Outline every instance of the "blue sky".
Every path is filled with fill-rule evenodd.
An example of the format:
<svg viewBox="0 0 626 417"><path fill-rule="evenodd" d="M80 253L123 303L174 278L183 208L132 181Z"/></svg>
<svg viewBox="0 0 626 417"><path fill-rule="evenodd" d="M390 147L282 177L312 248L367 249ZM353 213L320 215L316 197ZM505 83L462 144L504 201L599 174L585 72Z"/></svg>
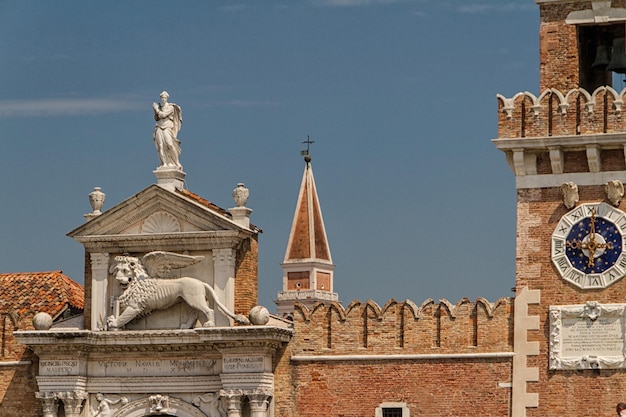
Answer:
<svg viewBox="0 0 626 417"><path fill-rule="evenodd" d="M281 288L281 268L304 163L299 153L308 134L312 140L312 163L335 265L335 289L343 302L372 299L382 305L390 298L420 303L426 299L497 298L510 295L515 279L515 178L490 140L497 136L497 92L509 97L519 91L538 92L538 6L531 0L466 0L154 1L113 2L0 0L0 236L0 272L60 270L82 284L83 246L64 235L84 222L83 214L91 211L86 195L97 185L106 193L105 210L157 182L152 172L159 162L152 140L152 104L164 89L183 110L182 159L188 188L224 208L233 207L231 192L238 182L244 182L251 192L252 222L264 230L260 238L260 303L274 311L273 299Z"/></svg>

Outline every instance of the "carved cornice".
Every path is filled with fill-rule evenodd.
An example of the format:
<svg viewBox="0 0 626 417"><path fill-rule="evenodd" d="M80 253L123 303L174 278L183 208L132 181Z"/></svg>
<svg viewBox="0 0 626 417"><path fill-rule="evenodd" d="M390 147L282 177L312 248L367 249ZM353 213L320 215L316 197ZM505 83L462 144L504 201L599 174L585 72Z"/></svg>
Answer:
<svg viewBox="0 0 626 417"><path fill-rule="evenodd" d="M202 328L183 330L152 330L107 332L86 330L74 331L51 330L45 331L19 331L14 333L18 341L34 350L38 354L74 354L78 352L92 353L131 352L214 352L218 350L233 348L244 348L265 349L271 351L279 348L290 341L293 333L291 329L267 326L238 326L240 327Z"/></svg>
<svg viewBox="0 0 626 417"><path fill-rule="evenodd" d="M195 250L201 250L238 247L242 241L248 238L251 234L241 231L227 230L225 231L203 231L174 233L140 234L105 235L77 236L73 237L90 252L107 252L111 253L134 252L148 252L156 249L168 251Z"/></svg>

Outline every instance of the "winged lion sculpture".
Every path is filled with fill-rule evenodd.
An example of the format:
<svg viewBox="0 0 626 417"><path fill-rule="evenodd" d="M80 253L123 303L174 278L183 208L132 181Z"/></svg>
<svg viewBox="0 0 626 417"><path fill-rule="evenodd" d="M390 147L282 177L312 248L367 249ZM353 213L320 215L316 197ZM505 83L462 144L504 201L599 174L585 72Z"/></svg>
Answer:
<svg viewBox="0 0 626 417"><path fill-rule="evenodd" d="M201 261L204 256L192 256L160 251L155 251L144 255L141 259L131 256L115 256L115 263L111 266L110 271L124 290L119 299L121 313L116 317L112 315L107 318L108 327L112 330L117 330L135 318L147 316L151 311L166 309L182 300L203 316L203 327L215 327L214 310L209 307L207 297L211 298L216 306L228 316L241 324L250 324L248 318L242 315L236 315L220 302L211 286L195 278L186 277L167 279L171 269L177 269L192 265Z"/></svg>

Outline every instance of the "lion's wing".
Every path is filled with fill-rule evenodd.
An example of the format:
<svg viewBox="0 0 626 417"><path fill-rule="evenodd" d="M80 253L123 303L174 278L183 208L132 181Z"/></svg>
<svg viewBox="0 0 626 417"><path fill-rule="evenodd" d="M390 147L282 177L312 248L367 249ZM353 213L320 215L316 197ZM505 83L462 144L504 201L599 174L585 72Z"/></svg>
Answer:
<svg viewBox="0 0 626 417"><path fill-rule="evenodd" d="M180 269L197 263L203 260L205 256L197 256L183 255L175 253L162 251L153 251L143 256L142 261L148 272L149 276L156 278L170 278L170 271L173 269Z"/></svg>

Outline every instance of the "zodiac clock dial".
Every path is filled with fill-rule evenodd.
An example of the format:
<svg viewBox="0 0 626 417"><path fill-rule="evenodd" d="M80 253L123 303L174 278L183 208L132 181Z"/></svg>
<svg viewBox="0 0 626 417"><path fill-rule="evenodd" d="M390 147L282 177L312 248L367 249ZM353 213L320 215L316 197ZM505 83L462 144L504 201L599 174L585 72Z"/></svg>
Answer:
<svg viewBox="0 0 626 417"><path fill-rule="evenodd" d="M605 288L626 275L626 255L624 251L626 231L626 214L619 210L605 203L592 203L580 205L562 217L552 235L551 253L552 261L562 278L570 283L583 289L598 288Z"/></svg>

